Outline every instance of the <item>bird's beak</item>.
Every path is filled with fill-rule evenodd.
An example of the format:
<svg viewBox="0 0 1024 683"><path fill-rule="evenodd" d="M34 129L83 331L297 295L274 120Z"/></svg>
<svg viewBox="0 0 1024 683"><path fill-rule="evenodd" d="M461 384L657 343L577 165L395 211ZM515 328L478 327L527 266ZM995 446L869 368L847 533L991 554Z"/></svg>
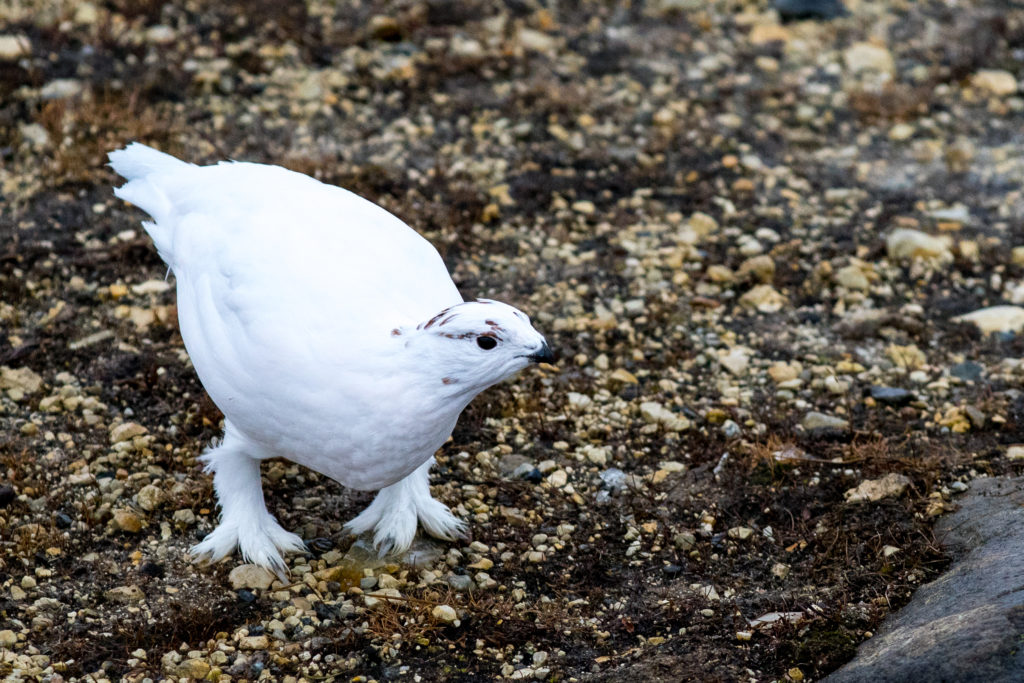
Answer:
<svg viewBox="0 0 1024 683"><path fill-rule="evenodd" d="M555 363L555 357L551 349L546 341L544 341L539 349L528 357L531 362L536 363Z"/></svg>

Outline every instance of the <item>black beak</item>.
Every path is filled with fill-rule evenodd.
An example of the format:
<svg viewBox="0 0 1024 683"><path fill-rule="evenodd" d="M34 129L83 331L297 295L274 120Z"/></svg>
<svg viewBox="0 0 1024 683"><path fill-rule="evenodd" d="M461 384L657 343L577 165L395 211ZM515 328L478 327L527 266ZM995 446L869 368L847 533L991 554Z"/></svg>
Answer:
<svg viewBox="0 0 1024 683"><path fill-rule="evenodd" d="M530 361L534 363L554 363L556 359L551 349L545 340L540 349L529 357Z"/></svg>

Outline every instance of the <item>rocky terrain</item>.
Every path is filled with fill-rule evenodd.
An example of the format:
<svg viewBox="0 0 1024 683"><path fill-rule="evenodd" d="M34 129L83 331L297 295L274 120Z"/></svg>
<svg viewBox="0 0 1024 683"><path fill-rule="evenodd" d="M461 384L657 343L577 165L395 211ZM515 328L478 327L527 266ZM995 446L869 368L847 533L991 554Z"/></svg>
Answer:
<svg viewBox="0 0 1024 683"><path fill-rule="evenodd" d="M834 671L949 561L932 529L976 480L1024 472L1024 192L1024 8L995 0L846 2L843 16L794 16L794 2L662 0L614 3L525 0L174 1L11 2L0 4L0 669L8 680L279 680L806 681ZM340 528L371 499L283 461L263 466L269 506L286 527L309 539L310 554L290 557L291 584L232 559L208 568L189 564L186 549L211 530L217 517L210 482L195 459L219 432L220 415L196 380L177 330L173 288L132 207L114 199L104 154L134 139L200 163L230 158L279 163L366 195L412 224L439 248L465 296L503 299L530 313L561 359L487 392L468 408L435 468L435 491L473 530L466 543L419 542L410 555L378 561Z"/></svg>

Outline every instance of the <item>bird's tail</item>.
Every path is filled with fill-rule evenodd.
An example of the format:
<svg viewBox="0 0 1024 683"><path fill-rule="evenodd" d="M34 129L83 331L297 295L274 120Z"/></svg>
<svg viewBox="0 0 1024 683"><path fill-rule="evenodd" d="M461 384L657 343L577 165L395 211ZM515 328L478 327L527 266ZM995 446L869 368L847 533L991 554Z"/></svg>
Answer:
<svg viewBox="0 0 1024 683"><path fill-rule="evenodd" d="M143 226L150 235L162 258L171 266L171 222L172 203L158 181L161 177L192 166L170 155L139 143L131 143L123 149L109 152L110 167L129 181L122 186L114 189L115 196L134 204L148 213L155 221L143 221Z"/></svg>

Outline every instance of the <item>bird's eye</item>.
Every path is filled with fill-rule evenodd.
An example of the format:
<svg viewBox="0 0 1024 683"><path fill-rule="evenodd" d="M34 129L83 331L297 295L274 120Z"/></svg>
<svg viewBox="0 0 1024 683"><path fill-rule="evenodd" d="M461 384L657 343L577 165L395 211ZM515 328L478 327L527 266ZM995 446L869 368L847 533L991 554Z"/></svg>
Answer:
<svg viewBox="0 0 1024 683"><path fill-rule="evenodd" d="M492 337L486 336L481 336L476 339L477 344L481 349L486 350L490 350L494 349L497 345L497 340Z"/></svg>

